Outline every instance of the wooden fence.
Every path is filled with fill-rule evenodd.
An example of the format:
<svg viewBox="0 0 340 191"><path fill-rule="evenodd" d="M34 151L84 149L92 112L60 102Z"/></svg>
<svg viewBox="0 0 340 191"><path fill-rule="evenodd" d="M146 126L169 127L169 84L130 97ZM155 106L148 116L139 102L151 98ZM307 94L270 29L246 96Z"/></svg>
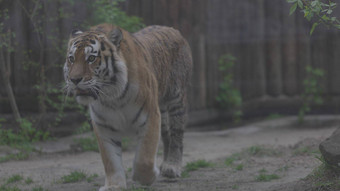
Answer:
<svg viewBox="0 0 340 191"><path fill-rule="evenodd" d="M340 33L335 30L330 30L323 27L317 28L313 35L309 37L309 31L311 24L307 22L302 13L297 13L289 17L289 6L285 0L142 0L128 0L121 6L128 14L142 17L146 25L164 25L171 26L181 31L191 45L194 61L194 69L190 94L191 109L196 110L216 107L216 97L219 91L219 85L223 77L218 69L218 60L221 55L229 53L237 58L236 64L233 70L235 86L241 91L244 102L254 102L266 100L279 101L283 98L288 100L293 99L300 95L303 90L302 82L306 75L304 67L308 64L323 69L326 73L322 83L325 94L330 102L340 95ZM20 47L13 55L13 72L12 79L16 95L19 99L25 95L32 93L32 87L38 79L34 77L34 71L23 70L21 63L25 60L25 55L18 53L30 49L34 49L38 46L28 19L17 5L15 1L5 4L10 11L12 20L10 24L15 30ZM77 7L70 7L74 13L74 18L49 23L45 26L47 31L57 38L61 38L66 40L74 22L78 22L87 18L90 11L80 1L76 1ZM47 49L45 55L45 59L48 65L62 64L62 58L57 58L54 52ZM62 73L60 69L55 69L50 71L49 79L54 83L62 82ZM63 3L46 4L46 13L55 14L56 7L62 7ZM5 99L6 95L3 89L0 89L0 99ZM46 47L53 46L62 46L62 44L55 45L46 40ZM340 17L340 11L338 7L334 15ZM2 106L7 105L3 101ZM0 108L0 112L6 110Z"/></svg>

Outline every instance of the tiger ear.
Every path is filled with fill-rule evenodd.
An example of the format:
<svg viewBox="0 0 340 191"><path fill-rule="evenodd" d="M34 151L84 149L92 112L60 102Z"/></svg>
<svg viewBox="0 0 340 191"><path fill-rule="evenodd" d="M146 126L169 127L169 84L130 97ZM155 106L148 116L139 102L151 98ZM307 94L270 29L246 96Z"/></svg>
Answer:
<svg viewBox="0 0 340 191"><path fill-rule="evenodd" d="M74 29L74 31L73 29L70 35L71 38L73 38L77 36L79 36L77 35L84 33L82 31L78 29Z"/></svg>
<svg viewBox="0 0 340 191"><path fill-rule="evenodd" d="M109 38L112 43L118 48L120 47L120 44L123 38L123 36L122 32L119 28L115 28L114 30L110 32Z"/></svg>

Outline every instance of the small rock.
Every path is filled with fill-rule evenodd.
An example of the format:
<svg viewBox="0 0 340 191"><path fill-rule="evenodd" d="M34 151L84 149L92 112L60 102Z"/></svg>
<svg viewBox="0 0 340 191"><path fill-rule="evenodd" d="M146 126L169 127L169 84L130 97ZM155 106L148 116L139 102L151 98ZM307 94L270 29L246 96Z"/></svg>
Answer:
<svg viewBox="0 0 340 191"><path fill-rule="evenodd" d="M328 138L322 142L320 143L319 148L326 162L330 165L334 167L340 167L340 128L339 128L335 131L334 131L332 135Z"/></svg>

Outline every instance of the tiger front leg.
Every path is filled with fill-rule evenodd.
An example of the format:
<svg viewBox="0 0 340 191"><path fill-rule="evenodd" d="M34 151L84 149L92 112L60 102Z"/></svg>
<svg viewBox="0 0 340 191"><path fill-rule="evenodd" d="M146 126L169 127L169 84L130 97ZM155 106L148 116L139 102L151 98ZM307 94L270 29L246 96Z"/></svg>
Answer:
<svg viewBox="0 0 340 191"><path fill-rule="evenodd" d="M101 191L112 191L121 190L126 188L126 178L124 169L122 161L121 153L122 153L120 136L116 133L111 131L106 133L107 130L102 128L93 123L94 131L96 135L101 156L105 171L105 185L98 190Z"/></svg>
<svg viewBox="0 0 340 191"><path fill-rule="evenodd" d="M159 170L156 165L156 161L158 146L160 135L160 114L158 110L155 113L150 113L148 117L147 122L144 126L140 127L138 138L139 142L136 153L133 168L133 180L138 182L144 185L151 185L155 181L159 174Z"/></svg>

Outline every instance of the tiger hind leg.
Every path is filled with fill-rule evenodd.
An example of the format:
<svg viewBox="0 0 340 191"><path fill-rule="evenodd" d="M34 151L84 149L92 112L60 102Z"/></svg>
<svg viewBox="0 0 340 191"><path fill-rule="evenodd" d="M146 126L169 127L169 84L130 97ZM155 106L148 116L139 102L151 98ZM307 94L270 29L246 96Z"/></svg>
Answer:
<svg viewBox="0 0 340 191"><path fill-rule="evenodd" d="M173 178L180 177L182 169L181 168L182 163L183 147L183 138L184 130L186 119L186 101L185 96L179 96L170 102L167 112L162 114L162 119L168 119L168 121L164 121L164 126L162 120L162 137L164 148L164 155L163 162L161 166L161 174L166 177Z"/></svg>

